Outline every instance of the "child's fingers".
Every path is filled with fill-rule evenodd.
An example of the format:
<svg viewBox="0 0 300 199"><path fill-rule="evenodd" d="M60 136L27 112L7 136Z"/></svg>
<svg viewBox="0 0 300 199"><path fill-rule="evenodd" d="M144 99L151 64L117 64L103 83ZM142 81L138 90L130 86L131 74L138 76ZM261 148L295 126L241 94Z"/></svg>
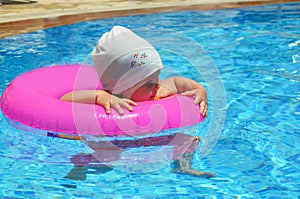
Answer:
<svg viewBox="0 0 300 199"><path fill-rule="evenodd" d="M137 106L137 103L131 100L128 100L128 103L131 105Z"/></svg>
<svg viewBox="0 0 300 199"><path fill-rule="evenodd" d="M204 117L207 117L209 112L208 109L207 109L205 113Z"/></svg>
<svg viewBox="0 0 300 199"><path fill-rule="evenodd" d="M203 115L205 107L205 103L202 101L200 104L200 111L202 114Z"/></svg>
<svg viewBox="0 0 300 199"><path fill-rule="evenodd" d="M208 107L207 103L200 94L195 91L197 90L190 90L192 91L187 91L180 94L187 96L191 96L195 98L194 100L194 104L199 104L200 112L203 116L204 117L206 117L208 114Z"/></svg>
<svg viewBox="0 0 300 199"><path fill-rule="evenodd" d="M120 115L124 114L124 112L121 107L120 104L116 103L118 104L114 104L113 107Z"/></svg>
<svg viewBox="0 0 300 199"><path fill-rule="evenodd" d="M200 103L202 100L199 96L195 98L194 103L195 104L200 104Z"/></svg>
<svg viewBox="0 0 300 199"><path fill-rule="evenodd" d="M131 100L127 99L123 99L121 103L120 104L120 105L130 111L133 111L133 109L130 105L138 106L137 105L137 103Z"/></svg>
<svg viewBox="0 0 300 199"><path fill-rule="evenodd" d="M128 101L128 104L127 102L123 102L125 103L122 103L122 107L123 107L130 111L133 111L133 109L130 105Z"/></svg>
<svg viewBox="0 0 300 199"><path fill-rule="evenodd" d="M204 116L202 117L206 117L208 113L208 106L207 105L203 100L200 104L200 113Z"/></svg>
<svg viewBox="0 0 300 199"><path fill-rule="evenodd" d="M103 106L105 110L106 113L109 114L110 114L110 104L108 103L106 104L103 105Z"/></svg>

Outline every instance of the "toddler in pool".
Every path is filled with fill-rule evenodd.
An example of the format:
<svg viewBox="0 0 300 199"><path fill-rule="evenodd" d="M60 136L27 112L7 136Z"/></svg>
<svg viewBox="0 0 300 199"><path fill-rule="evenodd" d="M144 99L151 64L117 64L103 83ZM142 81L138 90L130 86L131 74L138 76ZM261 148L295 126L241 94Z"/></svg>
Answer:
<svg viewBox="0 0 300 199"><path fill-rule="evenodd" d="M138 36L130 30L121 26L115 26L109 31L102 35L92 53L93 62L103 88L102 90L79 90L68 93L61 97L62 100L83 103L94 103L103 106L108 115L113 107L119 114L124 114L123 109L133 111L134 106L138 106L137 102L164 98L176 94L186 95L194 98L194 103L199 105L199 111L205 118L208 113L208 103L206 90L203 86L188 78L178 76L168 78L164 80L159 80L159 76L160 72L163 67L160 56L154 47L144 39ZM198 176L211 177L215 175L210 172L202 172L191 168L191 162L194 152L190 151L177 158L175 162L173 171L177 173L185 173ZM197 145L200 138L189 136L193 145Z"/></svg>
<svg viewBox="0 0 300 199"><path fill-rule="evenodd" d="M158 77L163 66L161 59L157 51L151 44L128 29L120 26L114 26L111 31L102 35L97 44L96 48L92 53L95 69L100 79L103 89L101 90L87 90L75 91L65 94L61 99L67 101L86 103L95 103L104 107L108 115L112 106L120 114L124 114L122 108L132 111L134 106L138 106L136 102L163 98L175 94L180 94L194 97L194 103L199 105L199 109L201 114L206 117L208 113L208 103L206 90L203 86L188 78L178 76L168 78L160 81Z"/></svg>

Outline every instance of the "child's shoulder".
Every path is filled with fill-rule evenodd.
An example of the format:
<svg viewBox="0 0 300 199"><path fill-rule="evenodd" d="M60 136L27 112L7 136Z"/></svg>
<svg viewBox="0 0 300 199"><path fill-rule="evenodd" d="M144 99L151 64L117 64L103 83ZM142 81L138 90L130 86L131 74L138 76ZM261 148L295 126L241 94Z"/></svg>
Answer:
<svg viewBox="0 0 300 199"><path fill-rule="evenodd" d="M174 77L170 77L163 80L160 80L159 83L160 83L160 87L157 93L157 94L159 98L163 98L171 95L176 93L176 89L177 91L174 81Z"/></svg>

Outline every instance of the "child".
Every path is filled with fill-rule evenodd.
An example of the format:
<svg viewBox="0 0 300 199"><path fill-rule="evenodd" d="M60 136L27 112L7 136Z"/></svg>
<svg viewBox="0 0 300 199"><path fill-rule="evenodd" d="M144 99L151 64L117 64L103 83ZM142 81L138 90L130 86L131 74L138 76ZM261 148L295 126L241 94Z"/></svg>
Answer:
<svg viewBox="0 0 300 199"><path fill-rule="evenodd" d="M95 69L100 79L103 89L101 90L79 90L68 93L61 97L62 100L83 103L94 103L103 106L108 115L113 107L119 114L124 114L123 108L133 112L133 106L137 106L137 102L163 98L175 94L180 94L193 97L194 103L199 105L199 111L205 118L208 113L208 105L207 94L205 88L193 80L183 77L171 77L160 81L158 77L163 66L161 59L158 53L152 45L142 38L138 36L130 30L124 27L118 26L114 26L111 31L102 35L97 44L96 48L92 53ZM203 172L195 170L191 168L191 163L193 152L184 153L174 161L174 172L179 173L185 173L198 176L212 177L214 174L210 172ZM198 144L197 137L190 137L191 142ZM96 153L100 153L97 148Z"/></svg>
<svg viewBox="0 0 300 199"><path fill-rule="evenodd" d="M130 30L124 27L118 26L114 26L110 32L104 34L99 40L95 50L92 53L95 69L98 74L104 90L93 90L75 91L68 93L61 97L61 100L85 103L95 103L104 107L108 115L112 106L120 114L124 114L122 107L133 112L133 106L137 106L136 102L163 98L175 94L180 94L193 97L195 104L199 104L199 109L201 114L206 117L208 113L208 105L207 94L205 88L193 80L183 77L171 77L164 80L159 80L158 78L160 71L163 67L159 54L152 45L145 40L135 34Z"/></svg>

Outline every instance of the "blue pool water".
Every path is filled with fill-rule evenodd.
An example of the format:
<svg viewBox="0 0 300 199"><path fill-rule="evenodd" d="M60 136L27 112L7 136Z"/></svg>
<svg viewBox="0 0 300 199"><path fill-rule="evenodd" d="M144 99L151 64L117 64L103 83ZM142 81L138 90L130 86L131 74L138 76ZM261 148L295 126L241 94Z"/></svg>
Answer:
<svg viewBox="0 0 300 199"><path fill-rule="evenodd" d="M209 179L171 173L169 164L150 170L145 169L148 164L127 165L127 169L115 169L104 172L89 171L85 180L73 180L64 178L73 167L70 159L73 155L90 152L85 144L78 141L54 138L18 130L8 125L2 114L0 116L0 198L185 198L300 198L300 192L300 78L300 3L290 3L237 9L202 11L187 11L123 17L88 22L48 29L6 38L0 40L0 94L15 76L33 69L57 64L90 63L90 53L100 35L107 31L114 25L122 25L127 26L153 43L158 49L166 66L161 78L180 73L201 83L209 90L209 99L212 110L208 118L196 128L196 134L202 136L207 143L212 143L211 147L200 145L194 158L194 168L215 172L217 177ZM183 127L182 132L190 130Z"/></svg>

